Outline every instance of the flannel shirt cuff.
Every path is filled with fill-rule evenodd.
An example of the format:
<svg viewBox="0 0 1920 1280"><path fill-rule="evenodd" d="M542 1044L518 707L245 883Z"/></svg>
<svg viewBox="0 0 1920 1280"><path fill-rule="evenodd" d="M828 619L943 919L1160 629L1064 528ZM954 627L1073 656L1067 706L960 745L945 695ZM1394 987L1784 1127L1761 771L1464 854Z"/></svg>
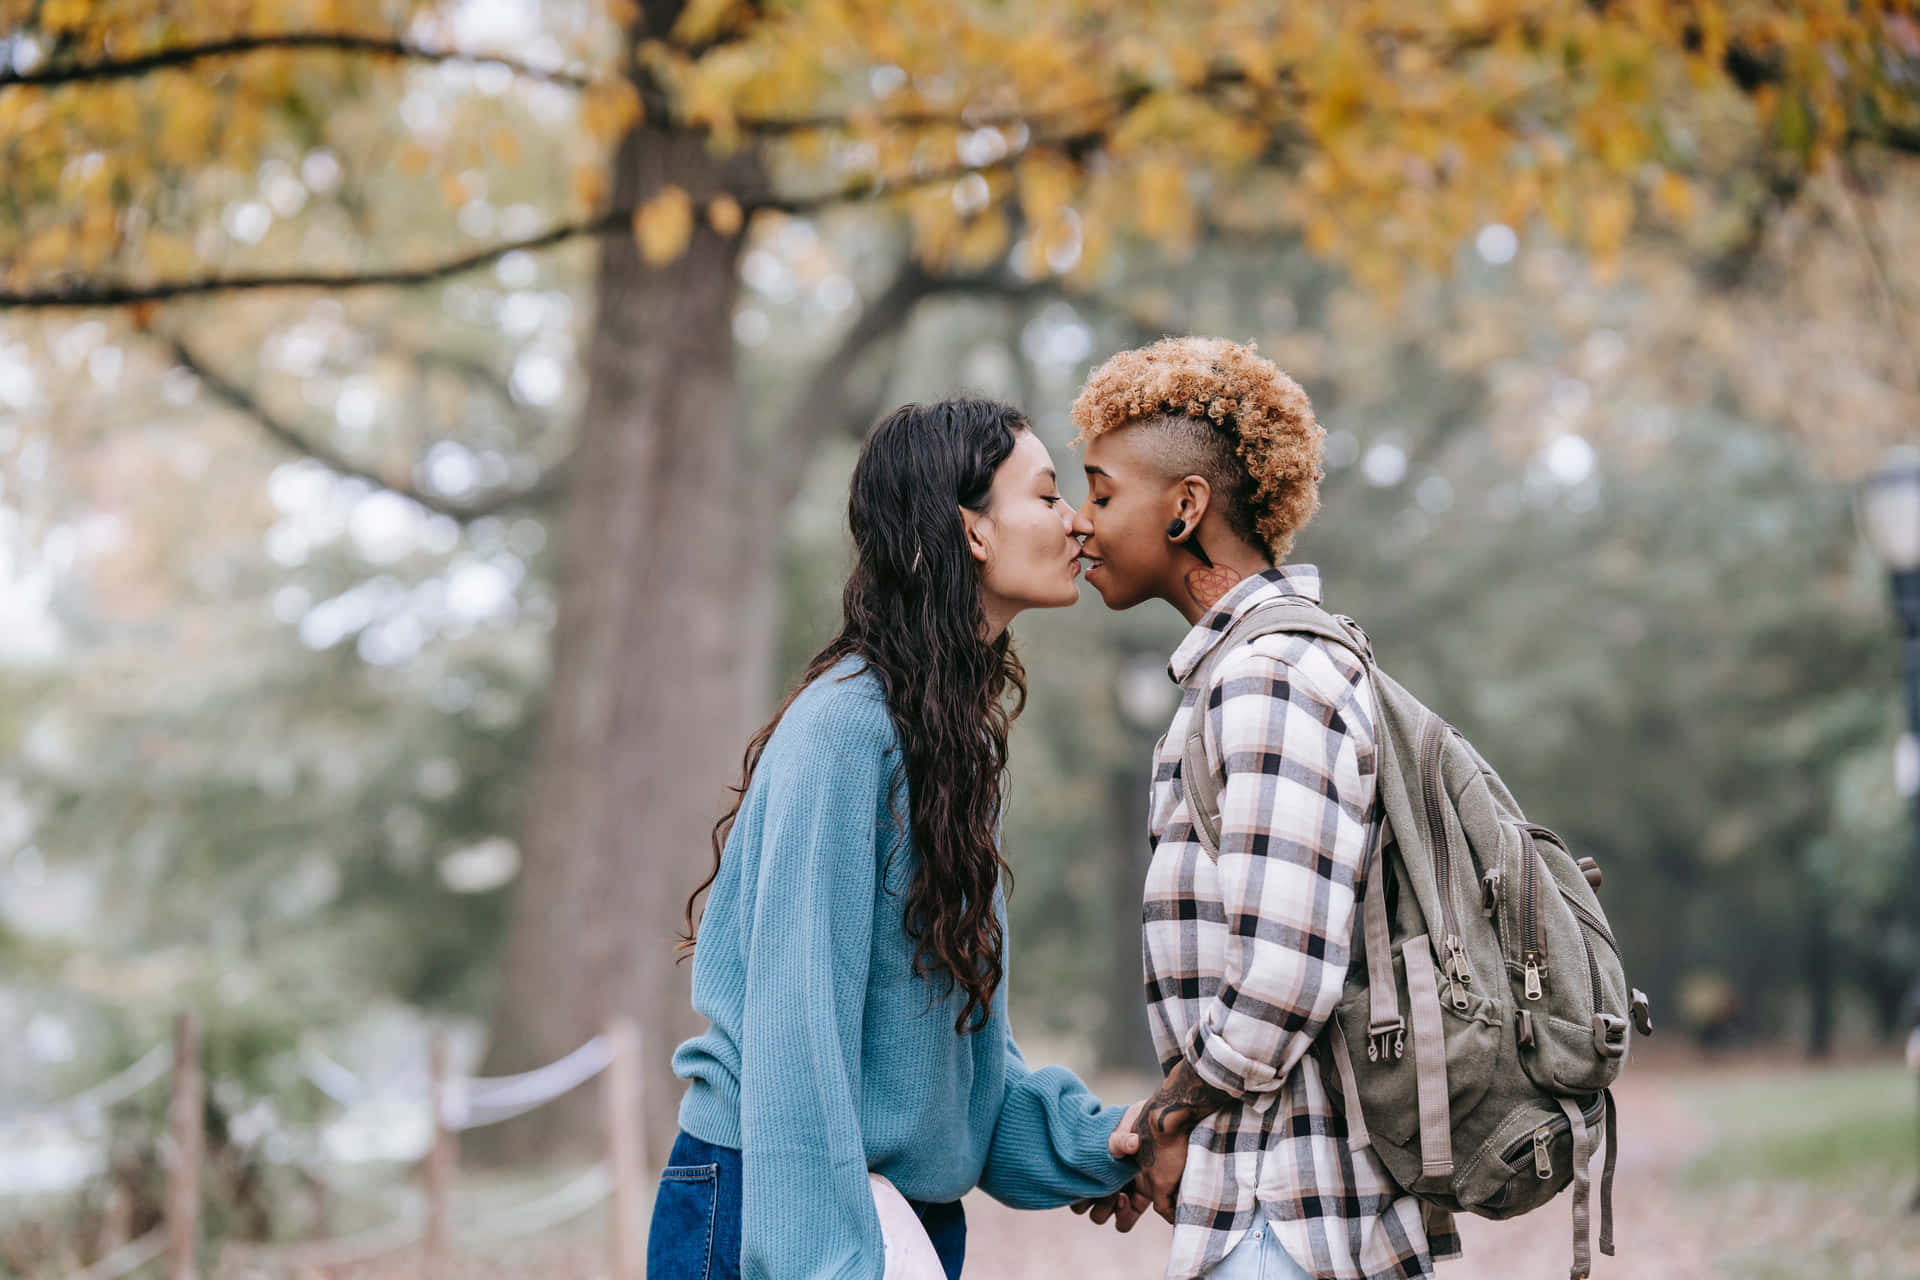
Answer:
<svg viewBox="0 0 1920 1280"><path fill-rule="evenodd" d="M1284 1082L1284 1078L1271 1062L1249 1058L1238 1051L1203 1018L1196 1026L1185 1055L1198 1076L1213 1087L1245 1100L1257 1110L1264 1110Z"/></svg>

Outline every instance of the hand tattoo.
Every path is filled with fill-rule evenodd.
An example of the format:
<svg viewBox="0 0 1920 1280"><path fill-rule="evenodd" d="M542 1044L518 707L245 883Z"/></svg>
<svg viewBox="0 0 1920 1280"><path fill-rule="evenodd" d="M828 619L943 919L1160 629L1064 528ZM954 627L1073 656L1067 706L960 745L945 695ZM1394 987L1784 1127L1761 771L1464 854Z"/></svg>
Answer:
<svg viewBox="0 0 1920 1280"><path fill-rule="evenodd" d="M1173 1070L1142 1110L1136 1130L1142 1137L1141 1165L1150 1164L1149 1153L1154 1138L1165 1141L1184 1135L1202 1119L1232 1102L1233 1096L1209 1084L1183 1059Z"/></svg>

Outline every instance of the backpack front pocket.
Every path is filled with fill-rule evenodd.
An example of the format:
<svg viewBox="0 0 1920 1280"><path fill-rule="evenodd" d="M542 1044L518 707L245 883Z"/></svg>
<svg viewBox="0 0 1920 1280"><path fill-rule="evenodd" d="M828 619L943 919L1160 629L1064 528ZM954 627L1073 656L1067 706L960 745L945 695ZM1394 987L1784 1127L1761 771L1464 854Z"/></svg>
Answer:
<svg viewBox="0 0 1920 1280"><path fill-rule="evenodd" d="M1590 1093L1607 1087L1618 1075L1626 1047L1627 992L1616 943L1599 913L1582 901L1580 890L1590 894L1583 877L1578 891L1553 866L1562 861L1573 876L1579 874L1560 839L1546 828L1524 825L1514 917L1516 947L1508 951L1509 978L1513 988L1517 1038L1522 1065L1539 1087L1560 1092Z"/></svg>
<svg viewBox="0 0 1920 1280"><path fill-rule="evenodd" d="M1423 947L1425 957L1432 957L1432 945L1426 934L1410 939L1394 957L1392 980L1396 983L1407 1028L1404 1034L1387 1039L1385 1054L1369 1052L1380 1047L1368 1033L1368 991L1362 986L1347 991L1326 1034L1327 1052L1348 1054L1363 1118L1375 1150L1396 1180L1410 1188L1422 1179L1427 1160L1439 1153L1422 1151L1419 1076L1422 1066L1418 1028L1422 1021L1438 1028L1443 1062L1425 1066L1444 1071L1446 1107L1449 1119L1469 1114L1487 1094L1506 1033L1497 1002L1442 975L1431 961L1421 966L1435 983L1435 994L1422 999L1408 982L1405 950ZM1328 1090L1341 1096L1341 1114L1347 1113L1338 1064L1323 1060L1322 1078ZM1463 1159L1468 1152L1451 1152L1453 1160Z"/></svg>

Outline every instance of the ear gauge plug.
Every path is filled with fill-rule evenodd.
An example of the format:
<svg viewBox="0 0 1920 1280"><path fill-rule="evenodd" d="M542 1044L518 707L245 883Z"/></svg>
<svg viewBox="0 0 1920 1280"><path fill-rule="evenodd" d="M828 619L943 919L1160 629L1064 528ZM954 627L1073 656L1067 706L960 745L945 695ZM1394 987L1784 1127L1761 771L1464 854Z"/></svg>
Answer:
<svg viewBox="0 0 1920 1280"><path fill-rule="evenodd" d="M1178 538L1186 531L1186 522L1180 518L1175 518L1166 526L1166 535L1170 538Z"/></svg>

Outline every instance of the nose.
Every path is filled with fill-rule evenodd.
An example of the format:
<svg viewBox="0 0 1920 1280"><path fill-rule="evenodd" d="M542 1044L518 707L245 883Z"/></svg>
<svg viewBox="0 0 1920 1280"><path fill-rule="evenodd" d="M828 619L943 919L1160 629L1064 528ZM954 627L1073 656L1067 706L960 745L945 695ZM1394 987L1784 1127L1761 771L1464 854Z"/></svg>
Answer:
<svg viewBox="0 0 1920 1280"><path fill-rule="evenodd" d="M1056 510L1061 517L1063 525L1070 535L1078 519L1078 513L1071 503L1063 497Z"/></svg>
<svg viewBox="0 0 1920 1280"><path fill-rule="evenodd" d="M1089 536L1094 532L1092 524L1086 513L1085 506L1074 512L1069 527L1069 532L1074 535L1082 537Z"/></svg>

